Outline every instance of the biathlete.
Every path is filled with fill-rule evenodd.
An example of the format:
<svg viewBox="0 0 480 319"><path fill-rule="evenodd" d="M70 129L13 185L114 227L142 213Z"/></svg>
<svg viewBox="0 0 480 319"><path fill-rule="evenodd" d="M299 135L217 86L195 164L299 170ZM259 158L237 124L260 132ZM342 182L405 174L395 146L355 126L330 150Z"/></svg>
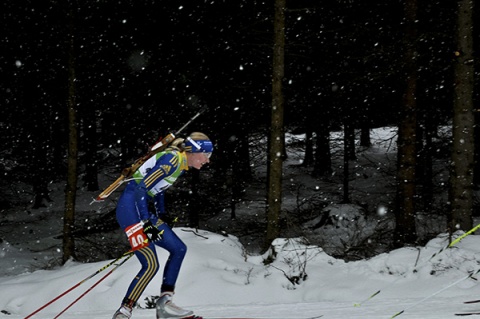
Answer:
<svg viewBox="0 0 480 319"><path fill-rule="evenodd" d="M176 139L169 148L157 154L145 162L133 175L133 180L128 183L118 202L116 210L117 221L126 234L134 252L141 264L141 268L130 284L120 307L113 315L113 319L129 319L132 315L132 310L145 289L160 268L155 247L156 245L168 251L169 255L164 267L159 299L156 304L156 314L158 319L165 318L184 318L193 317L193 311L187 310L175 305L172 301L179 272L187 250L186 246L182 241L172 230L168 223L169 218L165 210L164 191L168 188L190 167L197 169L210 162L210 157L213 151L213 144L205 134L197 132L191 134L185 139ZM155 212L150 212L148 208L150 201L154 204Z"/></svg>

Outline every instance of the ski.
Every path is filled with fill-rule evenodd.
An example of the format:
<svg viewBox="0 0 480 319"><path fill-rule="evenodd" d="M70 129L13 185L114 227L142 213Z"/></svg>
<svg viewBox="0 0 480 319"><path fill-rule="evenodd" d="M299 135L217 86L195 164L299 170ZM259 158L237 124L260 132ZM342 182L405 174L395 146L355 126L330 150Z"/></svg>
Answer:
<svg viewBox="0 0 480 319"><path fill-rule="evenodd" d="M175 135L180 133L184 129L194 120L206 110L206 107L204 107L194 116L181 128L174 134L170 133L165 137L159 141L154 144L145 155L138 159L129 167L124 168L121 173L120 176L101 193L91 202L100 202L104 200L109 196L119 187L131 177L139 167L143 165L146 161L154 155L164 150L175 139Z"/></svg>
<svg viewBox="0 0 480 319"><path fill-rule="evenodd" d="M196 316L187 319L277 319L277 317L207 317ZM310 317L306 317L292 318L293 319L317 319L323 317L323 315L318 316Z"/></svg>
<svg viewBox="0 0 480 319"><path fill-rule="evenodd" d="M464 304L465 304L480 303L480 299L476 299L478 300L473 300L465 301Z"/></svg>
<svg viewBox="0 0 480 319"><path fill-rule="evenodd" d="M480 315L480 312L466 312L462 313L455 313L455 316L465 316Z"/></svg>

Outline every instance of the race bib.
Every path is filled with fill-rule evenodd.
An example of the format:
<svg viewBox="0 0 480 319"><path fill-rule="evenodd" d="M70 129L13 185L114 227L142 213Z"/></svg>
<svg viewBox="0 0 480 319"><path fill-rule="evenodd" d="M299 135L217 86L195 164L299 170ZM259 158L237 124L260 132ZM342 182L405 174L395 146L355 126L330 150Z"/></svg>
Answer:
<svg viewBox="0 0 480 319"><path fill-rule="evenodd" d="M125 230L125 232L128 238L128 240L133 250L137 250L142 248L148 245L148 239L144 233L143 231L143 227L142 223L138 223L127 227Z"/></svg>

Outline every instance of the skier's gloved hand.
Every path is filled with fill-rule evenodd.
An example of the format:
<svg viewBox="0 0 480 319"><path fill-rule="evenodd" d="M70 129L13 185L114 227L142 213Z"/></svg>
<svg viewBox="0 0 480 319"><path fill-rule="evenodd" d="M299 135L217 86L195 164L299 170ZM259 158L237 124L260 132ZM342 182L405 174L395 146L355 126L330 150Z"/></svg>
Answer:
<svg viewBox="0 0 480 319"><path fill-rule="evenodd" d="M147 221L143 223L143 230L146 236L148 237L149 241L150 241L154 242L162 239L162 235L163 231L161 231L156 227L154 226L150 220Z"/></svg>

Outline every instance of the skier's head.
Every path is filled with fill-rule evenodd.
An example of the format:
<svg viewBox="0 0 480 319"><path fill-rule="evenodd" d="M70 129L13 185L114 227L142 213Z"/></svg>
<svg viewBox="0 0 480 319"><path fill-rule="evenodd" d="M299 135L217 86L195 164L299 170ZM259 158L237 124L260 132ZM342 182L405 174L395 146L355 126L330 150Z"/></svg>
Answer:
<svg viewBox="0 0 480 319"><path fill-rule="evenodd" d="M203 133L199 132L193 132L185 139L184 143L186 152L195 153L207 153L211 154L213 151L213 144L209 138L208 137L208 136Z"/></svg>
<svg viewBox="0 0 480 319"><path fill-rule="evenodd" d="M205 164L209 163L211 155L213 151L213 144L209 138L204 133L198 132L192 132L184 141L184 148L187 154L188 166L195 167L193 168L199 169Z"/></svg>

